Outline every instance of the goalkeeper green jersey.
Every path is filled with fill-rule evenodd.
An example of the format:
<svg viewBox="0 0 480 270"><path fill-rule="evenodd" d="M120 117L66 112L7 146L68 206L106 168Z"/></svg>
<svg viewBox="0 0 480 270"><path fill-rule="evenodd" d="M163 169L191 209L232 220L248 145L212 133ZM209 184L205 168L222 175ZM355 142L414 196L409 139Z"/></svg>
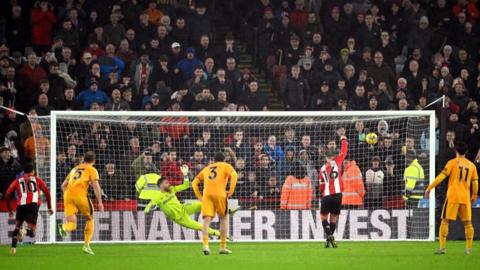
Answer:
<svg viewBox="0 0 480 270"><path fill-rule="evenodd" d="M181 185L171 187L170 192L163 192L161 191L156 194L155 195L147 206L146 211L150 209L153 205L157 205L162 212L169 218L175 221L183 217L184 213L183 204L177 199L176 193L185 190L189 188L189 180L187 177Z"/></svg>

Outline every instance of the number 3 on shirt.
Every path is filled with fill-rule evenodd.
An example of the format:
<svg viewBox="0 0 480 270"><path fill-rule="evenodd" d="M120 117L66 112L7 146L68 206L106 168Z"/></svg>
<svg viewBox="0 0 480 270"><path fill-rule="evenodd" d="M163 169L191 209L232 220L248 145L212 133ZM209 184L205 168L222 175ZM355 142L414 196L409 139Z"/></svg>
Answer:
<svg viewBox="0 0 480 270"><path fill-rule="evenodd" d="M217 167L215 166L211 167L209 167L210 171L210 176L208 178L211 180L215 180L217 176Z"/></svg>

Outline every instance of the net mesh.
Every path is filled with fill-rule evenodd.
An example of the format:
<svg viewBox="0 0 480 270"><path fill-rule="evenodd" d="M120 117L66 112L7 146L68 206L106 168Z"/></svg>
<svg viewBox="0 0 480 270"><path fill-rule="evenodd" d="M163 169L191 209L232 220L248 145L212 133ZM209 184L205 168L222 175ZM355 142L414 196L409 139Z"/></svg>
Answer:
<svg viewBox="0 0 480 270"><path fill-rule="evenodd" d="M236 193L230 203L237 204L243 209L231 217L230 235L240 240L272 240L323 239L324 235L319 216L320 198L318 172L324 161L325 152L338 151L340 135L346 135L349 143L348 155L342 169L344 174L344 190L342 210L335 235L339 239L427 239L429 235L429 213L428 202L414 198L412 191L407 192L404 179L404 171L411 162L409 154L414 153L425 174L424 180L417 181L415 188L422 191L429 178L429 118L424 116L295 116L259 117L235 115L230 117L206 116L191 117L159 116L112 116L87 114L82 116L56 115L56 180L57 204L56 221L61 223L64 218L60 186L68 172L82 160L82 154L92 149L97 155L96 167L100 174L100 181L106 212L94 214L96 226L94 240L109 241L188 240L200 239L200 234L172 223L160 210L146 216L143 212L144 202L137 199L135 184L140 175L147 173L159 173L175 186L182 183L181 164L187 164L190 169L190 180L213 159L214 152L221 151L226 153L227 161L237 170L239 177ZM31 119L36 141L38 174L50 184L50 161L49 146L50 118L37 117ZM292 176L300 165L306 169L307 175L301 185ZM57 236L56 241L83 241L83 230L79 230L64 240ZM195 200L192 189L176 194L183 201ZM377 144L367 144L366 137L371 131L378 136ZM48 222L45 222L44 233L37 241L48 241ZM79 218L78 228L83 228L84 220ZM194 214L193 219L201 220L200 214ZM219 225L215 219L212 227ZM92 189L89 194L94 198Z"/></svg>

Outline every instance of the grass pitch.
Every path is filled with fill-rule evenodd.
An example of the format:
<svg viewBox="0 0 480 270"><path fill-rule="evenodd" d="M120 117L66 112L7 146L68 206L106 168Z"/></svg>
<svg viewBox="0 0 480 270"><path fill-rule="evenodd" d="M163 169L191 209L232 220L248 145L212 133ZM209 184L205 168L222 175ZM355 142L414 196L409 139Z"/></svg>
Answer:
<svg viewBox="0 0 480 270"><path fill-rule="evenodd" d="M480 252L478 248L478 242L474 244L474 252L470 255L464 255L464 242L447 242L448 254L440 256L432 254L437 247L437 243L424 242L339 242L339 249L324 249L322 243L236 243L228 245L234 253L227 256L218 254L218 244L212 242L211 247L212 252L211 256L204 256L201 250L201 244L92 244L92 248L97 255L91 256L81 253L81 245L74 244L62 245L19 245L16 256L9 255L9 246L0 246L0 269L40 270L45 269L63 269L74 270L78 269L121 270L139 270L143 269L154 270L174 270L178 269L191 270L214 270L218 269L227 270L244 269L248 270L265 269L306 269L310 270L319 269L400 269L404 270L413 269L478 269L480 262Z"/></svg>

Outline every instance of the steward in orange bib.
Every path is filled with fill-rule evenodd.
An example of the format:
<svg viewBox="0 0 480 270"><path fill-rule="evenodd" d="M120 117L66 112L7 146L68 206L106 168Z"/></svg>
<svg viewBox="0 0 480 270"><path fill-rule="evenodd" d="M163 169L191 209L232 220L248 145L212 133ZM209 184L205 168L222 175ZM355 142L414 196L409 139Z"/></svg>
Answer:
<svg viewBox="0 0 480 270"><path fill-rule="evenodd" d="M281 191L281 201L280 208L288 210L302 210L311 208L312 198L312 181L307 175L306 170L303 165L297 164L291 173L287 177Z"/></svg>

